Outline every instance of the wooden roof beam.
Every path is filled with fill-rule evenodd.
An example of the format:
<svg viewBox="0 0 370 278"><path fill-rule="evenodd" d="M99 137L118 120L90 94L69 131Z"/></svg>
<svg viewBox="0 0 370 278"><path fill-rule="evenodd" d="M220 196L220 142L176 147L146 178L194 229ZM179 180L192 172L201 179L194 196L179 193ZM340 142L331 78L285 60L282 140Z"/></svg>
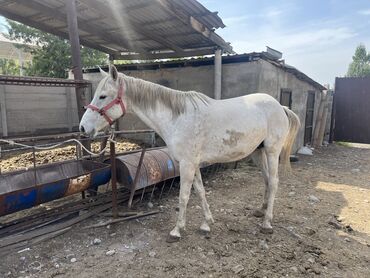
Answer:
<svg viewBox="0 0 370 278"><path fill-rule="evenodd" d="M8 11L2 10L0 10L0 14L8 18L19 22L29 26L55 35L67 40L69 40L69 36L68 33L56 30L55 28L47 27L46 25L38 23L28 19L29 18L19 16ZM80 40L82 44L88 47L96 49L109 54L116 54L117 52L103 46L93 44L81 38Z"/></svg>
<svg viewBox="0 0 370 278"><path fill-rule="evenodd" d="M128 41L111 36L105 31L98 28L97 25L91 23L91 22L87 23L83 21L78 20L79 29L88 33L90 33L93 28L94 33L99 36L106 41L119 45L122 45L123 48L127 50L145 52L147 51L138 47L131 47L128 42ZM53 9L34 1L24 0L17 0L17 2L27 7L35 10L42 14L47 15L63 22L66 22L67 15L57 11L56 9Z"/></svg>
<svg viewBox="0 0 370 278"><path fill-rule="evenodd" d="M158 0L158 1L164 8L178 17L183 23L187 25L191 25L192 28L201 34L205 37L209 39L224 50L225 51L231 53L235 53L229 43L226 42L219 36L216 33L209 29L194 17L183 12L180 8L176 7L176 5L174 1L164 0Z"/></svg>
<svg viewBox="0 0 370 278"><path fill-rule="evenodd" d="M171 52L153 53L144 55L140 54L118 54L112 55L113 59L116 60L143 60L162 59L173 58L190 57L208 55L212 55L216 52L214 48L208 48L206 49L192 50L184 51L184 53L180 55L176 52Z"/></svg>

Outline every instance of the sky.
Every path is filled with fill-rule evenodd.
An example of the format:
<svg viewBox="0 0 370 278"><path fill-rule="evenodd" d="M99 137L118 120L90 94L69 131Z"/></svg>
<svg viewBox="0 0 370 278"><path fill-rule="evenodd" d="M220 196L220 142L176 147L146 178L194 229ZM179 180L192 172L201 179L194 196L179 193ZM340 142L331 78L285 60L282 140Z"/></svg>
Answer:
<svg viewBox="0 0 370 278"><path fill-rule="evenodd" d="M370 52L370 0L283 0L279 1L257 0L232 0L228 1L216 0L197 0L211 11L218 11L218 15L222 18L226 26L223 30L219 28L216 32L232 45L236 53L245 53L263 51L269 46L282 52L286 63L295 67L322 84L334 84L335 77L344 76L357 46L362 42Z"/></svg>
<svg viewBox="0 0 370 278"><path fill-rule="evenodd" d="M197 0L211 11L218 11L219 16L223 19L226 27L215 31L231 44L237 53L245 53L263 51L269 46L282 52L286 63L295 67L322 84L334 84L335 77L344 76L351 61L356 47L362 42L370 52L370 0L281 0L277 1L265 0ZM6 31L2 26L5 22L4 18L0 17L0 31Z"/></svg>

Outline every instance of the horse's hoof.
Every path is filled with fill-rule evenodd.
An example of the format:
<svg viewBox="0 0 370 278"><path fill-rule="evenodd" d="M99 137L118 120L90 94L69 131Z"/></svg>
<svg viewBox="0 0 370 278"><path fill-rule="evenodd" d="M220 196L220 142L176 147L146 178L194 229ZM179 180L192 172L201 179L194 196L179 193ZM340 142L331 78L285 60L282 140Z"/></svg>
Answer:
<svg viewBox="0 0 370 278"><path fill-rule="evenodd" d="M273 234L273 229L268 227L261 227L260 230L261 233L266 234Z"/></svg>
<svg viewBox="0 0 370 278"><path fill-rule="evenodd" d="M203 238L210 239L211 238L210 231L206 231L201 229L199 230L201 235L205 237Z"/></svg>
<svg viewBox="0 0 370 278"><path fill-rule="evenodd" d="M261 210L256 210L253 212L253 216L254 216L259 218L264 217L265 213Z"/></svg>
<svg viewBox="0 0 370 278"><path fill-rule="evenodd" d="M174 236L169 234L166 239L167 244L168 243L172 243L179 242L181 237Z"/></svg>

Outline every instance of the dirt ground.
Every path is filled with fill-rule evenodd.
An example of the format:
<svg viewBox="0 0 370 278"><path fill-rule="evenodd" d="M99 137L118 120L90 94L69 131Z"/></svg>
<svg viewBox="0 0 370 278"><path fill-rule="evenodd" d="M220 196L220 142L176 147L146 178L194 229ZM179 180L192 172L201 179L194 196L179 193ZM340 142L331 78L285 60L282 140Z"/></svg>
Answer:
<svg viewBox="0 0 370 278"><path fill-rule="evenodd" d="M263 189L263 181L258 169L246 162L240 163L237 170L228 169L204 181L208 199L215 220L210 238L206 238L198 232L202 217L199 200L193 192L188 206L187 229L179 243L167 244L165 239L175 223L178 191L174 189L166 198L152 200L154 209L158 208L163 212L150 217L100 228L88 229L82 228L106 219L101 216L94 217L75 226L65 234L20 253L11 253L0 260L0 277L222 277L370 277L370 148L334 145L314 151L314 156L300 156L299 162L293 163L293 177L281 178L274 211L274 233L270 235L260 234L259 229L262 220L251 215L253 210L261 205ZM93 244L94 239L102 240L99 244Z"/></svg>

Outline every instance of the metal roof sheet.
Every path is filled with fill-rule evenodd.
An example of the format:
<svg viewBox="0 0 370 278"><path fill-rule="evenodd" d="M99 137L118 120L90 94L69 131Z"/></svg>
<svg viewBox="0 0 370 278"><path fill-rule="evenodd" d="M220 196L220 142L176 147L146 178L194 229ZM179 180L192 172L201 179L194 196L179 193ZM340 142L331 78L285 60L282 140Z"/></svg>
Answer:
<svg viewBox="0 0 370 278"><path fill-rule="evenodd" d="M111 55L116 59L136 59L140 57L144 59L175 57L185 57L212 54L216 48L221 48L224 52L233 53L232 47L213 31L225 27L220 17L215 13L211 12L196 0L76 0L78 25L81 44L90 47L103 51ZM0 14L6 17L64 38L68 39L67 14L66 16L65 0L0 0Z"/></svg>

